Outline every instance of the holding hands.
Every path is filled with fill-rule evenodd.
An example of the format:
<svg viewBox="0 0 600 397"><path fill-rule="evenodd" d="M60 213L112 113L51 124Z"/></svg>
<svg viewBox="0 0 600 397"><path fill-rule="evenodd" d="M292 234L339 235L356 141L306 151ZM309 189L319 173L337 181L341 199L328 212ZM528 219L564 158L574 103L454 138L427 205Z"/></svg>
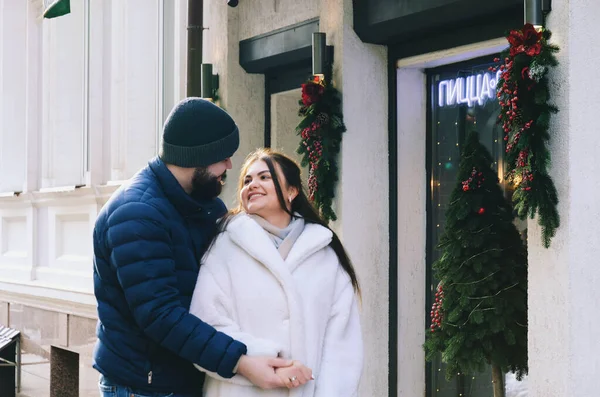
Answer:
<svg viewBox="0 0 600 397"><path fill-rule="evenodd" d="M287 360L280 358L256 357L244 355L239 362L237 372L248 379L255 385L263 389L272 389L286 387L290 389L303 385L314 378L312 376L312 370L298 361Z"/></svg>
<svg viewBox="0 0 600 397"><path fill-rule="evenodd" d="M275 372L279 377L286 387L290 389L303 385L309 381L315 379L312 375L312 370L304 365L298 361L293 361L291 366L285 367L280 367L275 370Z"/></svg>

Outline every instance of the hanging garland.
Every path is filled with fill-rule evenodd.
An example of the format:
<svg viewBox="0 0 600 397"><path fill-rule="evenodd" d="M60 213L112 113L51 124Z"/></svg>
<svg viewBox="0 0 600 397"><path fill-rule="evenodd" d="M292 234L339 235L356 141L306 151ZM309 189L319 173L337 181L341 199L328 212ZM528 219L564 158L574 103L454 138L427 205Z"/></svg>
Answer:
<svg viewBox="0 0 600 397"><path fill-rule="evenodd" d="M497 95L501 108L498 123L502 125L505 135L507 159L507 179L513 183L516 189L513 196L516 211L522 220L529 216L533 219L536 213L540 216L538 220L542 230L542 240L547 249L559 225L559 215L557 209L558 200L556 188L548 172L550 161L550 153L546 144L550 137L548 132L551 113L557 113L557 108L549 104L549 83L547 75L550 68L557 65L555 54L559 49L548 42L552 33L547 30L537 31L531 24L527 24L520 30L513 30L508 35L509 48L503 53L504 63L498 67L492 69L501 71L497 89ZM501 62L497 57L496 62Z"/></svg>
<svg viewBox="0 0 600 397"><path fill-rule="evenodd" d="M302 98L299 102L300 106L299 115L302 119L295 130L301 139L297 152L302 155L302 167L309 167L308 189L310 199L326 221L338 219L332 207L338 175L337 157L340 150L342 135L346 130L343 120L339 91L330 84L316 76L302 85Z"/></svg>

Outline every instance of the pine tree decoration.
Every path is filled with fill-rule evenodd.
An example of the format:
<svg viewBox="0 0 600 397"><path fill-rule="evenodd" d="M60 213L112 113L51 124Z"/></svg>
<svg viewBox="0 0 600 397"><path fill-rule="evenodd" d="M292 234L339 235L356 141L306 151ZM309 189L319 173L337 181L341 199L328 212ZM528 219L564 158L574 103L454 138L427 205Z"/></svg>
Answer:
<svg viewBox="0 0 600 397"><path fill-rule="evenodd" d="M452 194L446 214L446 228L439 245L441 256L433 265L436 278L440 280L431 314L431 326L424 345L429 362L440 352L447 367L446 377L450 379L459 373L470 374L484 371L487 364L491 365L494 397L504 397L503 373L514 371L519 379L527 372L527 258L526 249L519 233L513 222L513 215L511 207L498 184L497 174L491 167L493 160L487 149L480 144L478 132L472 132L467 136L461 159L457 185Z"/></svg>

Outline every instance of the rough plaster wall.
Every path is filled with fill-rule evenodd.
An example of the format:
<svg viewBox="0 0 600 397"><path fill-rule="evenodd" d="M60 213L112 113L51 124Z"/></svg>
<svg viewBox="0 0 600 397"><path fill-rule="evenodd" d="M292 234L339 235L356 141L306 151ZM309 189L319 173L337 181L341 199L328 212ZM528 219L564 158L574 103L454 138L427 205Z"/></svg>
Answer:
<svg viewBox="0 0 600 397"><path fill-rule="evenodd" d="M264 75L247 74L239 64L239 32L242 22L240 12L243 2L236 8L228 7L224 1L220 0L205 1L205 14L204 25L209 28L205 32L205 43L204 56L205 62L211 62L214 66L214 73L219 74L219 94L221 98L221 105L229 112L236 122L240 130L240 147L232 159L234 168L228 172L228 181L223 192L222 197L229 208L237 201L237 191L238 177L243 160L250 152L264 144Z"/></svg>
<svg viewBox="0 0 600 397"><path fill-rule="evenodd" d="M384 396L388 394L388 352L389 303L388 294L389 270L388 219L389 215L388 152L388 130L387 55L385 47L363 44L352 29L352 0L321 0L320 30L327 33L328 45L334 45L334 82L343 94L343 110L347 131L343 138L341 159L341 182L338 186L336 210L340 220L335 225L356 268L362 288L363 298L361 313L365 351L365 362L359 396Z"/></svg>
<svg viewBox="0 0 600 397"><path fill-rule="evenodd" d="M246 39L284 27L317 17L319 13L319 0L241 0L238 6L240 18L240 40Z"/></svg>
<svg viewBox="0 0 600 397"><path fill-rule="evenodd" d="M566 82L569 68L568 39L569 19L564 17L568 10L568 4L553 4L553 11L550 18L551 28L557 32L552 40L563 48L558 57L562 65L551 75L551 81L556 82L552 88L553 102L561 108L561 112L552 118L552 166L550 171L555 179L560 199L560 211L562 226L553 240L550 249L543 248L540 238L541 232L536 220L528 222L529 278L528 295L529 309L528 330L530 374L529 375L531 397L568 396L567 374L569 370L569 346L568 342L569 326L568 322L569 278L568 274L569 258L568 212L569 179L568 136L559 133L569 131L568 91L562 82Z"/></svg>
<svg viewBox="0 0 600 397"><path fill-rule="evenodd" d="M598 340L599 318L596 312L589 312L590 304L594 302L595 294L600 284L600 271L597 260L600 256L600 235L597 222L591 221L600 219L600 188L596 182L600 171L598 156L600 152L600 143L597 132L598 114L600 99L597 93L600 86L600 76L592 70L600 60L600 47L591 43L597 43L596 35L590 27L596 26L600 15L600 3L596 1L570 0L569 53L570 60L568 79L570 83L569 91L570 121L569 134L570 184L570 205L568 231L571 240L569 254L570 287L571 299L568 307L570 328L569 338L571 345L570 354L571 366L568 382L571 389L569 394L575 396L587 396L598 395L598 376L600 372L600 344Z"/></svg>
<svg viewBox="0 0 600 397"><path fill-rule="evenodd" d="M592 221L600 216L600 207L597 200L600 190L594 182L600 170L597 159L600 146L594 126L597 122L597 110L600 104L595 88L600 87L600 77L589 68L600 60L600 48L589 44L595 40L591 29L600 13L600 3L587 0L552 2L553 9L547 21L549 29L554 33L552 41L562 48L558 56L560 64L551 75L553 101L561 111L552 118L551 129L552 174L559 193L561 226L549 250L544 249L540 242L540 230L535 221L529 221L529 327L530 397L561 396L597 396L597 377L600 372L600 345L596 339L600 322L591 305L600 280L600 271L597 265L599 254L597 223Z"/></svg>
<svg viewBox="0 0 600 397"><path fill-rule="evenodd" d="M425 155L426 151L426 77L421 69L402 69L397 71L398 113L398 232L398 315L399 319L398 330L398 397L423 396L425 384L425 355L422 346L425 339L425 298L427 293L425 280L426 272L426 220L427 184Z"/></svg>

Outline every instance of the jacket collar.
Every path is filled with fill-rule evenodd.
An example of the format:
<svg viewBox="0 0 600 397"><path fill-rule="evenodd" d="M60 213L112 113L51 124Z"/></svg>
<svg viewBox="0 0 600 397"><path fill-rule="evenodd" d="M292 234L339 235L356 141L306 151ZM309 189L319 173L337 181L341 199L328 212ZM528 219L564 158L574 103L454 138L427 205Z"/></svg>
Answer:
<svg viewBox="0 0 600 397"><path fill-rule="evenodd" d="M265 265L275 273L279 273L282 271L290 273L311 255L324 248L329 245L332 239L332 232L326 228L316 224L306 224L303 231L296 241L285 261L283 259L270 239L267 234L259 224L246 214L242 213L236 216L227 227L227 231L233 241L245 251L257 260Z"/></svg>
<svg viewBox="0 0 600 397"><path fill-rule="evenodd" d="M215 220L225 215L227 210L222 200L217 198L207 201L198 201L185 192L177 180L165 164L158 156L149 161L149 167L156 177L165 195L182 216L187 217L191 217L200 219Z"/></svg>

